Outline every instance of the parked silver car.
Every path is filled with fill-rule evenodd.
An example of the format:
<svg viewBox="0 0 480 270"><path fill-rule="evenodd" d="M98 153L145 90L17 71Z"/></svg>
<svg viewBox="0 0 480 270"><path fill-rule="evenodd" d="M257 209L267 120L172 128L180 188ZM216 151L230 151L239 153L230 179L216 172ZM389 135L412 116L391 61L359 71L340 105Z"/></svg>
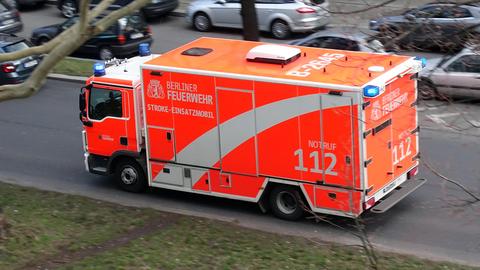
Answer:
<svg viewBox="0 0 480 270"><path fill-rule="evenodd" d="M288 44L293 45L331 49L357 51L370 52L384 53L385 51L382 43L375 39L373 31L360 31L353 29L336 29L335 31L329 30L320 31L312 34L302 39L292 41Z"/></svg>
<svg viewBox="0 0 480 270"><path fill-rule="evenodd" d="M480 51L472 48L465 48L459 53L453 56L440 59L432 59L428 61L427 68L420 73L419 90L420 97L424 99L430 99L435 97L450 96L454 96L473 97L480 98Z"/></svg>
<svg viewBox="0 0 480 270"><path fill-rule="evenodd" d="M256 0L255 3L259 26L259 30L264 31L271 32L275 38L283 39L288 37L293 32L305 32L324 27L329 23L329 13L327 12L328 4L327 0L317 0L313 1L305 0ZM192 25L197 31L209 31L214 26L236 28L242 28L242 18L240 13L241 5L240 0L195 0L188 6L186 19L188 23Z"/></svg>

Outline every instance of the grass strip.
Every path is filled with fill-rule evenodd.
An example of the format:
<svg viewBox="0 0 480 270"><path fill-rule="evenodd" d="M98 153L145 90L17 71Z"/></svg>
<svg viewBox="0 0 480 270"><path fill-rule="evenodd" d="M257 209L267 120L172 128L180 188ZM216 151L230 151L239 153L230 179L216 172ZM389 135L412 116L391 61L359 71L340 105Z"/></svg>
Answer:
<svg viewBox="0 0 480 270"><path fill-rule="evenodd" d="M95 62L94 60L82 59L67 57L59 62L52 71L52 73L68 75L75 76L83 76L88 77L92 75L92 69Z"/></svg>
<svg viewBox="0 0 480 270"><path fill-rule="evenodd" d="M234 224L205 219L160 212L149 209L142 209L122 206L82 197L38 190L6 184L0 182L0 206L9 225L6 237L0 241L0 269L11 269L38 266L35 262L40 262L44 267L53 265L44 262L54 261L53 266L64 269L257 269L366 269L366 257L360 249L329 244L320 245L303 238L286 236L243 228ZM380 262L380 269L443 269L476 269L471 267L448 263L427 261L408 256L379 252ZM169 226L159 226L155 229L149 225L152 220L171 221ZM148 233L141 234L142 228L147 228ZM85 250L94 250L90 252L85 256ZM122 243L116 246L111 243Z"/></svg>

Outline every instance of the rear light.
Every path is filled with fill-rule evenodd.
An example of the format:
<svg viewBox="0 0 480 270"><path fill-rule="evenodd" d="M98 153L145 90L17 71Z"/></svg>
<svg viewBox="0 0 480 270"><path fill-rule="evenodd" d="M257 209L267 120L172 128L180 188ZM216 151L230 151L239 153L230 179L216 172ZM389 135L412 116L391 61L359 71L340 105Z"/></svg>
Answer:
<svg viewBox="0 0 480 270"><path fill-rule="evenodd" d="M16 68L12 63L5 63L7 64L2 64L1 67L2 71L6 73L8 73L15 72Z"/></svg>
<svg viewBox="0 0 480 270"><path fill-rule="evenodd" d="M118 35L117 40L118 38L118 42L121 44L124 44L126 42L126 38L125 35L121 34L122 35Z"/></svg>
<svg viewBox="0 0 480 270"><path fill-rule="evenodd" d="M305 14L303 13L316 13L315 9L308 7L302 7L295 10L299 13Z"/></svg>
<svg viewBox="0 0 480 270"><path fill-rule="evenodd" d="M375 198L373 197L371 198L367 201L363 203L363 207L365 211L366 210L372 207L375 203Z"/></svg>
<svg viewBox="0 0 480 270"><path fill-rule="evenodd" d="M418 167L416 167L414 168L407 173L407 179L411 179L418 174Z"/></svg>

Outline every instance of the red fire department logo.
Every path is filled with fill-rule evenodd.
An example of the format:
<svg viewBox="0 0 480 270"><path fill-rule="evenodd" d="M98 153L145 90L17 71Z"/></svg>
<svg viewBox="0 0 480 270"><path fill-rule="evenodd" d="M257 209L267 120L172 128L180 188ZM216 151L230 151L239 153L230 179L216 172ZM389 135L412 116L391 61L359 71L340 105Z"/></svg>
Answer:
<svg viewBox="0 0 480 270"><path fill-rule="evenodd" d="M157 99L161 98L162 100L165 96L165 94L162 86L158 80L151 80L149 83L147 93L148 97Z"/></svg>

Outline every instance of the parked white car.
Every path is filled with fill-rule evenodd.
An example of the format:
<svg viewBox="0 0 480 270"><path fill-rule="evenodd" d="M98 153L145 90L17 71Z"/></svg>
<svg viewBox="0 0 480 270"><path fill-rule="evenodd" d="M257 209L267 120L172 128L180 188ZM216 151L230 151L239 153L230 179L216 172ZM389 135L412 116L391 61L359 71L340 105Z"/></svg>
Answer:
<svg viewBox="0 0 480 270"><path fill-rule="evenodd" d="M256 0L255 4L260 32L263 31L271 32L275 38L283 39L288 37L293 32L306 32L324 27L328 24L330 16L328 12L328 0L317 0L313 1L305 0ZM186 21L199 31L209 31L213 26L235 28L242 28L242 18L240 13L241 7L241 0L198 0L191 2L187 9Z"/></svg>
<svg viewBox="0 0 480 270"><path fill-rule="evenodd" d="M419 96L423 99L429 99L443 95L447 96L480 97L480 48L466 48L454 56L434 59L429 60L426 69L420 73L419 88Z"/></svg>

